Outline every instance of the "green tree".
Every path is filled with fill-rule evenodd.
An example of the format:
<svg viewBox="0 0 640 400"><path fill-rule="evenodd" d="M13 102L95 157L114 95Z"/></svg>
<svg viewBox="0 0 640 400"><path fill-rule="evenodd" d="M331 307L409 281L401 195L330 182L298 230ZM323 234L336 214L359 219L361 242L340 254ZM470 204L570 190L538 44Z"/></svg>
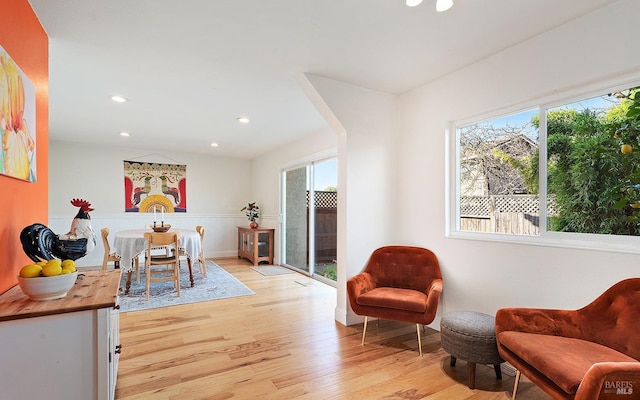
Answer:
<svg viewBox="0 0 640 400"><path fill-rule="evenodd" d="M557 231L610 234L639 235L640 209L634 208L636 200L640 208L640 184L640 173L636 167L640 161L640 151L626 154L620 151L622 144L629 144L640 149L639 132L640 105L635 100L635 90L613 94L624 99L619 105L603 112L588 110L558 109L547 112L547 179L548 193L554 197L558 214L550 218L549 230ZM538 126L540 120L533 120L534 125Z"/></svg>

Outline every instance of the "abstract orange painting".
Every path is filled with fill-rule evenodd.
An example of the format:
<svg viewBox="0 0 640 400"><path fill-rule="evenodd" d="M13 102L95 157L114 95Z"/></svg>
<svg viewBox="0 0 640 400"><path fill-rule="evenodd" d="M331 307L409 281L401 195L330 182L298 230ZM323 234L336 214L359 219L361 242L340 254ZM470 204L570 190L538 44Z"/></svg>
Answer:
<svg viewBox="0 0 640 400"><path fill-rule="evenodd" d="M35 87L4 49L0 45L0 170L0 174L32 182L36 182L36 153L35 106L36 100Z"/></svg>

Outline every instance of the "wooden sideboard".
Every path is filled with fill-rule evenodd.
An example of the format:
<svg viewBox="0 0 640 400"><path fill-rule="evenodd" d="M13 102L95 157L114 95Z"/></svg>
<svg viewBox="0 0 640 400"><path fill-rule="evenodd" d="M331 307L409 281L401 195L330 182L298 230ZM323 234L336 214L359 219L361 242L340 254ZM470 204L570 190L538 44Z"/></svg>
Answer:
<svg viewBox="0 0 640 400"><path fill-rule="evenodd" d="M17 285L0 296L0 353L2 357L0 379L1 397L8 399L86 399L109 400L114 399L120 349L119 338L119 314L118 293L121 275L120 270L79 272L75 285L63 299L44 301L34 301L29 299Z"/></svg>
<svg viewBox="0 0 640 400"><path fill-rule="evenodd" d="M262 262L273 264L274 236L275 229L265 228L251 228L238 226L238 257L247 259L255 265L257 265Z"/></svg>

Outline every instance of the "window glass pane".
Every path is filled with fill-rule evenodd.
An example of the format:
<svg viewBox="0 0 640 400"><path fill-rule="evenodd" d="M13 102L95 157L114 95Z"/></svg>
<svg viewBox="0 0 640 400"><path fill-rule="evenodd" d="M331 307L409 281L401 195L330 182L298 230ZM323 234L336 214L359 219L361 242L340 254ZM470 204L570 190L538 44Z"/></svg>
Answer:
<svg viewBox="0 0 640 400"><path fill-rule="evenodd" d="M580 101L547 110L547 177L548 217L547 228L551 231L622 235L639 235L638 223L640 219L640 152L639 135L640 123L640 103L634 100L635 90L630 89Z"/></svg>
<svg viewBox="0 0 640 400"><path fill-rule="evenodd" d="M460 230L467 231L515 234L520 235L539 235L538 160L538 139L537 110L530 110L511 115L461 127L457 130L460 151L458 160L459 176L459 218Z"/></svg>

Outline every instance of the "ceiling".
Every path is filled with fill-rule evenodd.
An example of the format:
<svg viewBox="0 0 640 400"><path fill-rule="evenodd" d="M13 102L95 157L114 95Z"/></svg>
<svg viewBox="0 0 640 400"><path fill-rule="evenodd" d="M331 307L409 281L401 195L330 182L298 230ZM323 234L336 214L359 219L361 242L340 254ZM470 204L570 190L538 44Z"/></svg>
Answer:
<svg viewBox="0 0 640 400"><path fill-rule="evenodd" d="M309 73L388 93L401 94L611 3L616 0L454 0L453 8L443 13L435 12L435 0L426 0L418 7L407 7L404 0L28 0L50 38L49 112L49 136L53 140L131 147L162 152L185 152L251 158L283 145L329 128L298 85L300 78ZM121 104L109 100L116 93L130 100ZM248 116L250 124L238 124L236 117ZM130 137L119 136L120 131L130 132Z"/></svg>

